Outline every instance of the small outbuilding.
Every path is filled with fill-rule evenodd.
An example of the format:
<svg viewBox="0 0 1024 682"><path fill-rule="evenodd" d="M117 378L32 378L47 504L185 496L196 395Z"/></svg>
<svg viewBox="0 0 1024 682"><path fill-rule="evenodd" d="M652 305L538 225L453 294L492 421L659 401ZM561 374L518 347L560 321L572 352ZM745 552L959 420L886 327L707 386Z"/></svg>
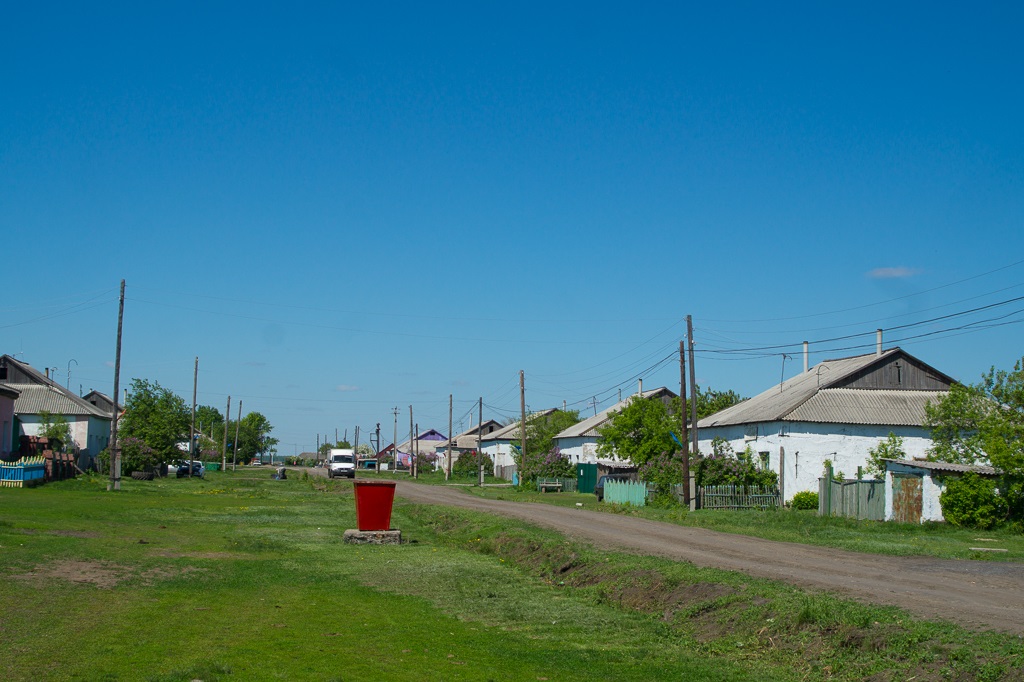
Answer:
<svg viewBox="0 0 1024 682"><path fill-rule="evenodd" d="M922 523L928 521L945 521L942 511L940 499L948 478L957 478L968 472L987 478L997 478L1001 472L992 466L972 465L916 460L884 460L886 464L885 485L885 520L906 523Z"/></svg>

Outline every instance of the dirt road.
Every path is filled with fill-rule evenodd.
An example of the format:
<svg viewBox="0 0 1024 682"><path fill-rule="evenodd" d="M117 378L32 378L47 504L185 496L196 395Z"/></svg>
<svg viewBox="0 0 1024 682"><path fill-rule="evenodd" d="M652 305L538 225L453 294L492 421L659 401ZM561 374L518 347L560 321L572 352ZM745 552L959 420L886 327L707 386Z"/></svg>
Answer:
<svg viewBox="0 0 1024 682"><path fill-rule="evenodd" d="M805 588L831 590L866 602L899 606L919 616L949 620L977 630L993 629L1024 634L1024 565L999 562L947 560L922 557L895 557L857 553L829 548L764 540L598 512L545 505L480 499L456 488L422 485L402 481L398 484L397 495L417 503L457 506L519 519L556 530L599 547L665 557L787 582Z"/></svg>

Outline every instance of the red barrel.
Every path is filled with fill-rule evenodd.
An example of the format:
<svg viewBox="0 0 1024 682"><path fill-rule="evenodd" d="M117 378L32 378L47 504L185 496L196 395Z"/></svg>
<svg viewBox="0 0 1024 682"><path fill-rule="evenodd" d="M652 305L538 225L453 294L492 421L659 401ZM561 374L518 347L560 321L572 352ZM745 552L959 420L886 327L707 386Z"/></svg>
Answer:
<svg viewBox="0 0 1024 682"><path fill-rule="evenodd" d="M380 480L353 480L354 488L358 531L383 531L390 530L390 525L396 482Z"/></svg>

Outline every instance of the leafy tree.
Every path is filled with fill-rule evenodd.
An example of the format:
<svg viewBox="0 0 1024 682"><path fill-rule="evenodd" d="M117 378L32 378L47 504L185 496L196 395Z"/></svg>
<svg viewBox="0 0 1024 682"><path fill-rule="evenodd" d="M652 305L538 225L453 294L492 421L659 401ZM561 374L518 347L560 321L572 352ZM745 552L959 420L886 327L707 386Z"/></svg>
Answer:
<svg viewBox="0 0 1024 682"><path fill-rule="evenodd" d="M367 456L375 454L373 449L371 445L365 443L361 443L356 449L356 454Z"/></svg>
<svg viewBox="0 0 1024 682"><path fill-rule="evenodd" d="M733 390L722 391L717 391L709 387L703 390L697 385L697 414L698 420L716 413L741 402L745 399ZM690 403L687 399L687 415L689 415Z"/></svg>
<svg viewBox="0 0 1024 682"><path fill-rule="evenodd" d="M664 403L658 399L634 398L620 411L612 415L608 422L600 429L600 440L597 447L598 454L627 459L640 466L666 452L671 452L676 448L670 434L676 426Z"/></svg>
<svg viewBox="0 0 1024 682"><path fill-rule="evenodd" d="M139 438L133 437L127 437L119 440L122 456L122 475L129 475L135 471L153 470L161 462L156 451Z"/></svg>
<svg viewBox="0 0 1024 682"><path fill-rule="evenodd" d="M878 480L884 480L886 468L884 459L894 459L899 460L906 459L906 453L903 447L903 438L890 432L887 438L868 451L867 472L872 475Z"/></svg>
<svg viewBox="0 0 1024 682"><path fill-rule="evenodd" d="M570 476L574 467L563 457L554 443L554 435L579 422L579 411L567 411L557 410L547 414L536 414L527 417L526 452L524 456L519 439L512 441L513 449L513 456L522 483L541 477L549 477Z"/></svg>
<svg viewBox="0 0 1024 682"><path fill-rule="evenodd" d="M196 429L201 432L215 439L220 439L223 435L224 418L219 411L219 410L211 406L199 405L196 409Z"/></svg>
<svg viewBox="0 0 1024 682"><path fill-rule="evenodd" d="M128 398L126 402L124 415L119 421L119 439L136 438L154 451L159 461L167 461L180 457L181 451L176 447L176 443L189 438L191 411L181 397L162 387L159 383L141 379L133 379Z"/></svg>
<svg viewBox="0 0 1024 682"><path fill-rule="evenodd" d="M240 426L238 453L239 459L248 460L272 451L274 447L279 441L269 435L273 428L268 419L259 412L250 412L241 419Z"/></svg>
<svg viewBox="0 0 1024 682"><path fill-rule="evenodd" d="M73 445L70 430L70 426L63 415L43 410L39 412L40 418L40 425L39 436L51 440L51 448L54 440L59 441L60 446L58 451L66 452L68 447Z"/></svg>

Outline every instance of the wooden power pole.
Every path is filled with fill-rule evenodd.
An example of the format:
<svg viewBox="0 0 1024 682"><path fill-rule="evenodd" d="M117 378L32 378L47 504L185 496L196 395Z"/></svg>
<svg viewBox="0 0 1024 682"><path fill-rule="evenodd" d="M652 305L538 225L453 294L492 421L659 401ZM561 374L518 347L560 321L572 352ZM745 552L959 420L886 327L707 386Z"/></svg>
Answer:
<svg viewBox="0 0 1024 682"><path fill-rule="evenodd" d="M193 394L191 418L190 437L189 451L190 455L189 472L189 476L191 479L195 458L195 420L196 406L197 388L198 366L198 358L196 356L194 366L194 377Z"/></svg>
<svg viewBox="0 0 1024 682"><path fill-rule="evenodd" d="M520 370L520 387L521 409L521 423L520 434L521 445L520 464L524 463L526 459L527 433L526 428L525 388L525 380L524 371ZM522 484L523 471L519 471L520 484Z"/></svg>
<svg viewBox="0 0 1024 682"><path fill-rule="evenodd" d="M242 410L242 401L240 398L238 408L238 416L236 420L236 429L234 438L233 453L233 471L236 471L237 459L237 450L239 434L239 430Z"/></svg>
<svg viewBox="0 0 1024 682"><path fill-rule="evenodd" d="M685 349L684 342L680 341L679 345L680 367L680 395L682 403L680 416L681 420L682 469L684 502L687 506L690 502L689 479L689 463L690 459L689 452L687 397L687 387L685 367Z"/></svg>
<svg viewBox="0 0 1024 682"><path fill-rule="evenodd" d="M446 456L445 479L448 480L451 478L452 459L452 440L454 436L453 431L453 395L450 393L449 400L449 435Z"/></svg>
<svg viewBox="0 0 1024 682"><path fill-rule="evenodd" d="M225 419L222 449L222 459L221 470L226 472L226 454L227 436L228 426L230 415L231 398L230 394L227 398L227 405L225 415Z"/></svg>
<svg viewBox="0 0 1024 682"><path fill-rule="evenodd" d="M697 457L698 451L697 402L697 388L695 378L694 351L693 342L692 316L687 315L687 340L689 359L690 397L691 428L690 428L692 447L692 455ZM687 486L690 492L690 503L692 507L694 503L694 494L693 483L687 481Z"/></svg>
<svg viewBox="0 0 1024 682"><path fill-rule="evenodd" d="M120 287L119 310L118 316L114 372L114 385L113 389L114 411L111 427L110 443L109 447L111 452L110 463L111 469L108 490L120 491L121 467L120 449L117 442L117 432L119 417L119 412L117 401L119 390L119 379L122 341L122 333L124 302L125 280L121 279Z"/></svg>
<svg viewBox="0 0 1024 682"><path fill-rule="evenodd" d="M478 466L478 485L483 486L484 478L482 444L482 397L479 398L479 412L477 448Z"/></svg>

